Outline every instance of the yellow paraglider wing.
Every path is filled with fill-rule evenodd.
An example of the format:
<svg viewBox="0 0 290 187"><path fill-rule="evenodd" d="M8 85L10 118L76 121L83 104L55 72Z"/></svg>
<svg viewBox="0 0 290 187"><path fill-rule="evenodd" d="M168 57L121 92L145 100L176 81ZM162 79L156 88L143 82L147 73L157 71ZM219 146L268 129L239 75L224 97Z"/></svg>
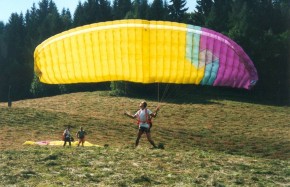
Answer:
<svg viewBox="0 0 290 187"><path fill-rule="evenodd" d="M258 79L256 70L251 60L238 45L228 38L216 32L200 27L178 23L159 21L135 20L121 20L92 24L72 29L54 36L41 43L35 50L34 56L35 64L35 72L39 77L41 82L52 84L62 84L88 82L98 82L122 80L127 81L145 83L153 83L157 82L166 83L199 84L219 86L229 86L249 89Z"/></svg>

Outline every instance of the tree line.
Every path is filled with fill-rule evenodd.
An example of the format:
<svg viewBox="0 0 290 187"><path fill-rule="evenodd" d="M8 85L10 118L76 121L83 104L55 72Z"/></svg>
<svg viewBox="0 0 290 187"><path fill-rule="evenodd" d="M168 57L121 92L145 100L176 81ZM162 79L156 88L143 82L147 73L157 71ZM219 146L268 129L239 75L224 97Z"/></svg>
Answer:
<svg viewBox="0 0 290 187"><path fill-rule="evenodd" d="M251 58L257 69L259 77L259 81L255 87L250 92L255 98L272 100L282 103L290 102L290 0L197 0L196 8L194 12L189 12L186 6L186 0L154 0L150 2L147 0L102 0L88 0L83 3L79 2L73 14L67 9L58 10L53 0L43 0L34 5L24 13L12 13L7 23L0 22L0 101L6 101L10 99L16 100L34 97L40 97L72 92L102 89L108 89L124 91L127 87L134 86L133 82L127 86L115 83L60 85L48 85L40 83L34 73L33 65L34 66L33 54L35 47L48 38L63 31L76 27L88 24L106 21L125 19L139 19L172 21L195 25L208 28L224 34L239 44Z"/></svg>

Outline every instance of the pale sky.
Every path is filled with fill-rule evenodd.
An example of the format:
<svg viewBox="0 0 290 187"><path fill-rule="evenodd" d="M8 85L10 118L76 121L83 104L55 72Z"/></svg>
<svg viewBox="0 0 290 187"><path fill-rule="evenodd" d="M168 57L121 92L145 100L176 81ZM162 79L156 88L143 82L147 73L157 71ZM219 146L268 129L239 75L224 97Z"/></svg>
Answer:
<svg viewBox="0 0 290 187"><path fill-rule="evenodd" d="M20 14L22 12L24 16L26 12L26 11L31 9L31 8L34 2L36 6L38 9L38 2L42 0L0 0L0 21L7 23L12 13L16 13ZM64 8L68 8L70 11L72 15L73 15L76 8L79 2L84 2L87 0L53 0L57 7L59 12ZM192 13L196 5L196 0L187 0L187 3L188 11ZM169 2L169 0L166 1ZM148 1L151 2L150 0Z"/></svg>

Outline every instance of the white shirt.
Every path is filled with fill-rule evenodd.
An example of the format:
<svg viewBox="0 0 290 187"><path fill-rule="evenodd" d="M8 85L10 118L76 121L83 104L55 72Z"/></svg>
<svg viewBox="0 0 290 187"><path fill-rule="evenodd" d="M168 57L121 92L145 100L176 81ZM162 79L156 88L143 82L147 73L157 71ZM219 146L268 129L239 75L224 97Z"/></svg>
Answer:
<svg viewBox="0 0 290 187"><path fill-rule="evenodd" d="M143 109L138 110L135 114L134 117L137 117L139 121L139 127L142 127L149 128L149 124L147 122L146 115L146 111L147 109L147 116L148 114L147 118L149 118L152 113L152 111L148 109L145 108L145 109L141 110Z"/></svg>
<svg viewBox="0 0 290 187"><path fill-rule="evenodd" d="M70 137L70 131L67 129L64 130L64 134L66 137Z"/></svg>

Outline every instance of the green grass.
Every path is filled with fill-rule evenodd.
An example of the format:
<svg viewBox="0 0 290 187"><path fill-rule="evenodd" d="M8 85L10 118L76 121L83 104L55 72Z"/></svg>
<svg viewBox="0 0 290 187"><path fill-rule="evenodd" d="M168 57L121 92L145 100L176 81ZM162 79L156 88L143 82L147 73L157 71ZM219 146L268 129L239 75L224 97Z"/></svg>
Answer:
<svg viewBox="0 0 290 187"><path fill-rule="evenodd" d="M287 161L272 161L268 159L255 158L242 156L230 155L223 153L211 151L204 151L196 148L189 151L177 150L153 150L142 147L135 149L128 147L109 147L107 148L81 148L43 147L26 147L21 150L15 151L3 151L0 158L6 162L1 162L1 184L6 185L20 185L57 186L61 185L70 186L86 185L113 186L144 186L148 185L173 186L226 186L230 185L237 186L241 185L252 186L276 186L289 184L289 165L287 166Z"/></svg>
<svg viewBox="0 0 290 187"><path fill-rule="evenodd" d="M125 109L132 112L137 111L140 98L113 97L104 92L85 92L38 99L33 99L13 102L12 108L8 108L6 103L0 103L0 133L0 186L136 186L290 186L290 133L289 129L290 121L290 107L280 107L225 100L215 100L197 96L191 99L172 101L161 103L161 110L154 122L152 132L152 136L156 143L164 145L166 149L150 149L150 145L143 136L138 148L134 150L133 146L136 136L137 128L134 120L125 117L123 113ZM78 147L27 146L21 145L26 141L59 140L64 129L70 123L74 135L82 125L88 133L87 140L92 143L100 145L102 147ZM155 101L147 99L149 109L153 109L159 104Z"/></svg>

